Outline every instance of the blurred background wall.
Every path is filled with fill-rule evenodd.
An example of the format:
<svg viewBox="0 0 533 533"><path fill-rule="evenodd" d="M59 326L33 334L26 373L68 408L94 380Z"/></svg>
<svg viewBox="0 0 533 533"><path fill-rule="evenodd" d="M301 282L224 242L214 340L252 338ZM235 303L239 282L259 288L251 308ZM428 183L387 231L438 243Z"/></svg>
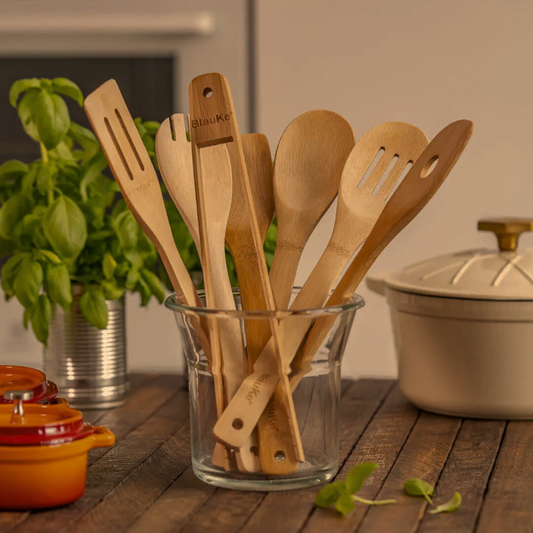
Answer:
<svg viewBox="0 0 533 533"><path fill-rule="evenodd" d="M268 135L273 151L284 128L297 115L309 109L331 109L347 117L358 137L377 123L396 120L410 122L423 129L430 138L449 122L464 117L474 121L475 129L473 139L446 184L414 223L392 243L373 268L372 273L395 269L433 255L466 248L495 246L495 237L475 231L477 218L496 215L530 216L532 210L533 186L529 164L533 84L531 61L533 49L533 3L522 0L408 0L401 2L386 0L305 0L226 1L222 12L216 2L179 2L171 3L175 12L199 9L214 12L214 30L199 50L189 46L188 74L214 69L229 73L236 100L243 99L242 112L244 123ZM383 299L360 287L368 305L359 313L347 350L344 368L345 374L394 376L396 369L387 307ZM137 296L128 301L130 367L175 370L180 365L173 320L163 308L153 303L148 310L138 308ZM17 303L0 303L0 362L40 363L40 348L23 329ZM334 217L332 210L321 224L306 249L297 280L301 284L318 259L330 235ZM165 2L129 3L128 12L154 9ZM0 56L7 53L12 40L0 31ZM36 1L18 1L18 9L30 16ZM177 91L184 92L189 79L176 78ZM176 111L184 111L184 98L176 97ZM0 20L9 1L0 1ZM154 49L161 40L161 36L148 40ZM521 246L532 244L532 237L523 236ZM107 2L117 10L126 9L115 2Z"/></svg>

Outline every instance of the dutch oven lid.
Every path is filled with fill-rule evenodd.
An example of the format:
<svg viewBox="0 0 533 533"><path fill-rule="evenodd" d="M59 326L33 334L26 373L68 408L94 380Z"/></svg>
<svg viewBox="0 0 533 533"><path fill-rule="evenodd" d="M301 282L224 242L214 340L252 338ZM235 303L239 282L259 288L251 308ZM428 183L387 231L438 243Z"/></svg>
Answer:
<svg viewBox="0 0 533 533"><path fill-rule="evenodd" d="M66 402L53 405L27 404L22 403L32 399L32 391L6 391L5 397L13 403L0 405L0 445L30 445L53 444L61 442L76 440L93 433L93 427L83 422L83 417L80 411L70 408Z"/></svg>
<svg viewBox="0 0 533 533"><path fill-rule="evenodd" d="M29 367L9 365L0 365L0 404L11 402L4 397L5 391L22 390L32 391L33 396L30 402L35 403L45 400L53 399L57 394L57 387L54 383L47 380L45 374L38 370Z"/></svg>
<svg viewBox="0 0 533 533"><path fill-rule="evenodd" d="M498 239L499 250L479 249L447 254L430 259L405 268L388 276L384 280L388 287L410 293L469 299L496 300L533 300L533 250L517 249L518 239L521 233L533 230L533 220L512 218L478 220L478 229L482 231L493 231Z"/></svg>

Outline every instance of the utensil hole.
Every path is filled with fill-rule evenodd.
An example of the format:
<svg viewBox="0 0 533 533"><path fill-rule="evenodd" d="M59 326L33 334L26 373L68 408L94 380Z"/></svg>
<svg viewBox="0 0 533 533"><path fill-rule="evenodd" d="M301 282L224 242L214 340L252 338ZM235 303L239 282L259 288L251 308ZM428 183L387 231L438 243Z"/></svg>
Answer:
<svg viewBox="0 0 533 533"><path fill-rule="evenodd" d="M365 183L372 173L374 169L385 152L385 151L384 147L381 147L378 151L362 178L358 185L358 188L361 189L364 185Z"/></svg>
<svg viewBox="0 0 533 533"><path fill-rule="evenodd" d="M438 155L435 155L429 160L422 170L420 176L421 178L425 178L429 176L434 170L436 167L438 163L439 159Z"/></svg>
<svg viewBox="0 0 533 533"><path fill-rule="evenodd" d="M371 195L376 195L385 181L393 170L399 160L399 155L395 154L389 163L389 164L380 178L378 182L372 191Z"/></svg>
<svg viewBox="0 0 533 533"><path fill-rule="evenodd" d="M209 98L213 95L213 91L210 87L206 87L203 91L203 95L205 98Z"/></svg>
<svg viewBox="0 0 533 533"><path fill-rule="evenodd" d="M239 430L243 428L244 426L243 420L239 418L235 418L232 423L232 427L237 430Z"/></svg>
<svg viewBox="0 0 533 533"><path fill-rule="evenodd" d="M397 180L392 189L387 196L385 200L386 201L388 201L405 178L408 173L413 165L413 161L411 160L409 161L408 161Z"/></svg>
<svg viewBox="0 0 533 533"><path fill-rule="evenodd" d="M250 447L250 451L254 456L258 456L259 455L258 446L254 446L256 445Z"/></svg>
<svg viewBox="0 0 533 533"><path fill-rule="evenodd" d="M286 458L286 456L284 452L282 451L276 451L274 455L274 459L279 462L281 462L285 460Z"/></svg>

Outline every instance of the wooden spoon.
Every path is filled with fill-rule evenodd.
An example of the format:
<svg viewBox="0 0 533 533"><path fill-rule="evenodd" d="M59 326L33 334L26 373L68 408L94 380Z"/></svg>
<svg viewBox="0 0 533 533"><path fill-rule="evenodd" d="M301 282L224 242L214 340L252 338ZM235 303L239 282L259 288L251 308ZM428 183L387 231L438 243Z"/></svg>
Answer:
<svg viewBox="0 0 533 533"><path fill-rule="evenodd" d="M238 230L232 251L234 258L238 257L255 276L255 281L251 288L257 295L257 309L275 312L275 305L263 251L261 238L243 151L242 144L228 82L222 75L214 73L200 76L194 79L189 86L189 95L191 122L191 140L193 151L193 162L195 157L195 151L199 153L203 148L217 144L227 144L232 164L234 201L241 207L243 216L237 220ZM271 353L274 370L282 384L284 397L287 407L291 441L286 448L293 448L297 459L303 461L304 455L287 374L289 368L285 364L280 348L281 344L278 320L273 314L269 321L274 349ZM230 214L228 232L236 218ZM234 425L239 425L239 420L233 420ZM244 446L245 438L238 447Z"/></svg>
<svg viewBox="0 0 533 533"><path fill-rule="evenodd" d="M191 143L186 138L184 115L176 114L163 122L156 136L156 151L159 165L164 181L190 232L200 253L203 265L207 305L212 308L228 310L236 310L234 299L226 265L225 242L225 234L232 198L232 179L231 166L227 150L224 145L213 146L203 150L196 175L202 188L198 190L193 171ZM247 361L239 321L235 319L226 319L211 324L212 345L215 337L220 339L221 357L221 371L225 386L226 398L230 400L247 374ZM251 438L249 445L242 448L242 453L236 453L237 464L241 470L252 472L259 470L259 459L252 452L254 444ZM203 205L203 219L198 217L199 205ZM173 139L171 129L172 123L174 135Z"/></svg>
<svg viewBox="0 0 533 533"><path fill-rule="evenodd" d="M274 168L274 189L278 228L277 244L270 274L271 283L278 308L283 310L288 308L299 261L304 248L311 234L337 195L342 172L346 161L355 143L354 135L351 127L345 119L334 112L318 110L304 113L291 122L282 135L276 153Z"/></svg>
<svg viewBox="0 0 533 533"><path fill-rule="evenodd" d="M347 303L374 262L385 248L415 217L436 193L452 169L465 148L473 132L473 123L468 120L459 120L448 125L433 139L413 166L387 204L359 252L341 279L335 290L327 302L326 306L335 306ZM301 363L298 369L291 377L291 385L294 390L301 379L310 369L310 363L336 319L329 317L325 320L317 321L310 331L302 351Z"/></svg>
<svg viewBox="0 0 533 533"><path fill-rule="evenodd" d="M321 307L326 300L338 277L353 254L370 233L373 224L385 206L387 197L407 165L417 159L427 144L426 136L416 127L404 123L387 123L371 129L355 145L346 163L341 180L336 221L332 237L322 257L291 306L291 310ZM245 381L216 424L214 430L216 438L230 446L238 446L256 424L277 385L277 376L273 371L270 353L273 347L269 342L254 365L254 371ZM309 328L308 320L291 320L289 331L282 320L281 325L285 363L290 364ZM245 401L246 391L255 380L261 375L268 375L269 379L264 381L259 392L251 403ZM366 180L362 182L372 163L380 151L384 152ZM397 161L387 175L385 172L395 157ZM233 423L236 418L242 422L237 430Z"/></svg>

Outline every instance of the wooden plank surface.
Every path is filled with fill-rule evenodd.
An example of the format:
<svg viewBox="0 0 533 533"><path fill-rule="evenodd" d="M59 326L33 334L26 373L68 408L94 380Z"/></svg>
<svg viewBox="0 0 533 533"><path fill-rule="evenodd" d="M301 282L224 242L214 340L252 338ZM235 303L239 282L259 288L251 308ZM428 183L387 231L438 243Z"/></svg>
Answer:
<svg viewBox="0 0 533 533"><path fill-rule="evenodd" d="M405 399L394 382L382 380L343 381L340 417L340 470L336 479L344 479L350 468L363 461L376 461L380 467L368 479L358 495L370 499L396 498L399 503L390 506L370 507L359 504L353 512L343 518L332 509L316 509L314 502L318 487L293 491L268 493L235 491L216 488L198 480L191 469L188 396L183 378L160 375L138 375L132 377L132 394L128 404L113 410L86 411L92 423L109 426L117 436L117 446L90 453L86 493L80 501L60 509L29 513L0 512L0 533L124 532L143 533L205 532L214 529L218 533L304 533L349 532L488 533L533 531L533 422L464 420L419 412ZM463 495L463 506L453 514L430 515L425 500L403 495L403 481L413 477L420 477L435 486L434 504L445 502L457 490ZM302 426L304 431L313 431L317 421L310 417Z"/></svg>

